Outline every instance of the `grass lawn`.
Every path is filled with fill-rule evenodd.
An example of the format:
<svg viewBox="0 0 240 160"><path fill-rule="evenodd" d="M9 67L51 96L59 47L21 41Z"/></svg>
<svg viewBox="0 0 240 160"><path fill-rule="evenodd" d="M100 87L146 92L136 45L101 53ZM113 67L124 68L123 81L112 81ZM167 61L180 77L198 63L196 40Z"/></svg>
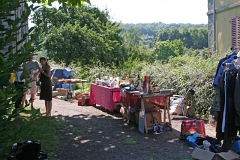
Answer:
<svg viewBox="0 0 240 160"><path fill-rule="evenodd" d="M20 142L28 139L37 141L38 139L41 143L41 150L48 153L48 158L52 160L56 159L54 154L53 153L58 147L58 139L56 131L58 126L60 126L62 122L60 121L57 122L54 118L50 117L46 117L46 116L41 114L39 108L31 110L30 107L26 107L22 113L20 114L24 117L22 118L13 118L9 123L2 133L0 135L0 149L4 149L8 151L11 147L13 143Z"/></svg>

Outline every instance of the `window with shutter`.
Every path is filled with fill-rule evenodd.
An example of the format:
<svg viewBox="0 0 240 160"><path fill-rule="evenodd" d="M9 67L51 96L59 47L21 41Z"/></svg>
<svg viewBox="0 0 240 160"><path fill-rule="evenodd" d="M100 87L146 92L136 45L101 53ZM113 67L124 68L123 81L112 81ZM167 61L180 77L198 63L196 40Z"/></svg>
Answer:
<svg viewBox="0 0 240 160"><path fill-rule="evenodd" d="M231 21L231 45L235 47L240 47L240 16L232 18L231 19L230 23Z"/></svg>

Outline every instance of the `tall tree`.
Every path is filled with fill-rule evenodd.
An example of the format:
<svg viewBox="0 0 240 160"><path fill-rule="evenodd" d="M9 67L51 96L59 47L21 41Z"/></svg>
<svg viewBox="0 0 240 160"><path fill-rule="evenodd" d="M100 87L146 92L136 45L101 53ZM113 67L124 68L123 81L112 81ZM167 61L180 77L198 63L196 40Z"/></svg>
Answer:
<svg viewBox="0 0 240 160"><path fill-rule="evenodd" d="M142 38L141 37L143 34L138 30L130 28L130 29L127 30L124 34L125 41L127 45L137 45L141 43L142 42Z"/></svg>
<svg viewBox="0 0 240 160"><path fill-rule="evenodd" d="M119 26L119 23L111 22L107 11L100 11L98 8L89 6L84 6L80 7L74 7L64 8L59 10L52 16L48 20L51 27L51 31L47 36L44 44L44 48L48 51L49 58L57 62L63 62L68 66L71 62L75 62L84 65L90 65L94 63L99 60L107 64L115 63L117 65L124 60L126 52L123 43L123 38L121 34L122 30ZM43 11L42 8L39 12Z"/></svg>

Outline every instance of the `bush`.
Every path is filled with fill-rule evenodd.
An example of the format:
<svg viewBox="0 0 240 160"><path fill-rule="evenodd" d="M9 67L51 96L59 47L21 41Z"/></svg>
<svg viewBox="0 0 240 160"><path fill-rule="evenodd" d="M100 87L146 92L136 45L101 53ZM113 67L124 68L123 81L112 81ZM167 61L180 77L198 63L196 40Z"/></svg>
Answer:
<svg viewBox="0 0 240 160"><path fill-rule="evenodd" d="M117 76L122 77L125 75L130 78L131 78L133 82L137 82L137 74L140 73L142 80L144 75L148 75L153 83L161 88L161 89L172 88L174 89L174 94L183 94L187 87L192 86L196 92L192 100L192 106L195 108L196 114L204 114L204 115L208 113L208 108L210 107L213 100L214 93L212 88L212 84L216 69L218 61L219 60L214 57L207 58L202 56L191 56L186 54L181 56L170 58L168 63L163 64L163 63L159 61L155 61L154 63L141 62L135 63L129 61L126 65L125 63L126 68L122 67L121 69L111 68L99 63L99 65L95 66L89 68L89 80L91 81L96 78L100 78L103 76ZM130 64L136 64L133 66Z"/></svg>
<svg viewBox="0 0 240 160"><path fill-rule="evenodd" d="M201 57L184 55L169 59L169 63L163 64L156 62L154 64L143 67L142 75L150 75L152 82L161 88L173 88L176 95L177 94L183 94L186 88L190 86L194 88L196 92L194 96L193 103L192 105L195 109L197 114L204 114L208 113L208 109L212 102L214 94L212 88L212 84L218 61L214 58L205 59Z"/></svg>

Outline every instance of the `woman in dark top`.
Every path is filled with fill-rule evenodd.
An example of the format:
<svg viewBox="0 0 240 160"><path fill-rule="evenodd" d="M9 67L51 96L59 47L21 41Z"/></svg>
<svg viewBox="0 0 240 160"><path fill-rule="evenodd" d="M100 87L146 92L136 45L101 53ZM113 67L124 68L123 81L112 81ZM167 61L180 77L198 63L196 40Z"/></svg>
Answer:
<svg viewBox="0 0 240 160"><path fill-rule="evenodd" d="M46 114L47 116L51 116L52 102L52 86L50 73L51 73L50 65L48 64L46 59L45 57L41 57L40 60L40 62L42 66L42 68L40 68L40 70L41 76L40 74L41 87L40 100L45 100Z"/></svg>

